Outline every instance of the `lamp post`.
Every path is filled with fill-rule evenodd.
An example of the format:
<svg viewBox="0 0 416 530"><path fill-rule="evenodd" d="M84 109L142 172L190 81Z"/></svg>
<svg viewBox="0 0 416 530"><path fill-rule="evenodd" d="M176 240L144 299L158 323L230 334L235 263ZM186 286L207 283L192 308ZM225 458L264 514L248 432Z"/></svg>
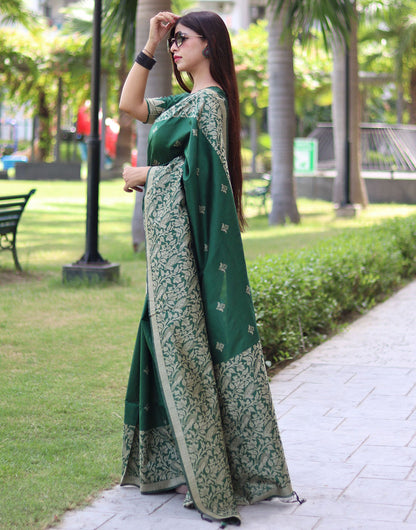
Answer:
<svg viewBox="0 0 416 530"><path fill-rule="evenodd" d="M100 162L99 110L100 106L101 37L101 21L102 9L101 0L95 0L93 19L93 49L91 75L91 131L87 142L88 146L87 208L86 231L86 239L85 252L78 262L63 266L63 278L65 282L78 278L90 280L116 280L119 275L119 264L113 264L102 258L98 250L98 222L99 200Z"/></svg>

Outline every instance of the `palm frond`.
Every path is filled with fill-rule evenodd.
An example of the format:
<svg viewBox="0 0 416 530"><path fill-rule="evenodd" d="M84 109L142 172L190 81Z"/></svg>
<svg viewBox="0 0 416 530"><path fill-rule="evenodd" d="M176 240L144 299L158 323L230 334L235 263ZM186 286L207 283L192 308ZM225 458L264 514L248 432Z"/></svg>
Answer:
<svg viewBox="0 0 416 530"><path fill-rule="evenodd" d="M347 40L354 15L354 6L352 1L346 0L268 0L268 4L275 16L279 16L282 12L285 13L285 26L291 31L300 35L303 39L308 38L309 33L314 29L318 28L322 33L325 46L328 48L328 39L331 34L335 34Z"/></svg>
<svg viewBox="0 0 416 530"><path fill-rule="evenodd" d="M131 61L135 51L135 39L136 15L138 0L105 0L103 10L104 14L103 19L103 38L108 41L114 38L116 34L120 35L120 48L124 47L127 59Z"/></svg>
<svg viewBox="0 0 416 530"><path fill-rule="evenodd" d="M31 30L35 29L36 24L34 14L26 8L24 2L21 0L2 0L0 4L0 15L1 23L4 25L10 24L10 25L19 23L28 29Z"/></svg>

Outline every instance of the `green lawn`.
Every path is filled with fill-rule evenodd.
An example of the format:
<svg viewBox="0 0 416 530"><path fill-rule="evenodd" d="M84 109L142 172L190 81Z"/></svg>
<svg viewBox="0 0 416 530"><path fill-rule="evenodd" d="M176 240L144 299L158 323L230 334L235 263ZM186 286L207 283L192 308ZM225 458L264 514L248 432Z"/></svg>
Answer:
<svg viewBox="0 0 416 530"><path fill-rule="evenodd" d="M121 264L121 278L119 283L105 286L67 285L62 284L62 266L81 258L85 243L86 183L0 181L0 195L14 194L37 188L24 213L18 230L18 254L25 273L15 273L11 253L0 252L0 353L0 529L42 528L50 524L67 509L86 502L97 491L115 484L120 477L123 404L132 351L145 293L145 259L132 251L130 226L134 197L122 191L121 181L104 181L100 187L100 252L105 259ZM389 217L416 213L416 206L373 205L354 219L335 219L332 204L319 201L298 200L303 222L299 226L268 227L266 215L250 217L249 230L243 235L247 258L254 261L259 256L312 245L318 240L345 230L354 230ZM257 205L253 200L247 209L250 216L258 213Z"/></svg>

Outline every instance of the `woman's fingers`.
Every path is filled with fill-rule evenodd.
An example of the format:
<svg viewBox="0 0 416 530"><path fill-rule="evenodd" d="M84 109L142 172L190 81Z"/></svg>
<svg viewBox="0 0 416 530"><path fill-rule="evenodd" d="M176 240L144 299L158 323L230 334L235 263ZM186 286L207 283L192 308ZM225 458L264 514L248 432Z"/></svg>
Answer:
<svg viewBox="0 0 416 530"><path fill-rule="evenodd" d="M160 40L163 38L176 22L180 18L179 16L167 11L162 11L155 15L150 21L150 36L157 34L158 40Z"/></svg>

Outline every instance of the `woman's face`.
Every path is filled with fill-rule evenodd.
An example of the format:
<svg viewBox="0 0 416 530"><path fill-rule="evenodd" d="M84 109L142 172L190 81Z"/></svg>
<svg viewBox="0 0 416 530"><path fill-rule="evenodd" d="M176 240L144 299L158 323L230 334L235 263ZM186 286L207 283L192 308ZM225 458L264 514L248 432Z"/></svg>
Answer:
<svg viewBox="0 0 416 530"><path fill-rule="evenodd" d="M173 55L173 59L176 64L178 70L187 72L191 74L200 68L204 64L208 63L208 59L203 54L203 50L207 45L207 41L191 29L179 23L175 29L175 35L179 34L182 35L183 40L181 45L179 47L175 42L170 46L170 50Z"/></svg>

